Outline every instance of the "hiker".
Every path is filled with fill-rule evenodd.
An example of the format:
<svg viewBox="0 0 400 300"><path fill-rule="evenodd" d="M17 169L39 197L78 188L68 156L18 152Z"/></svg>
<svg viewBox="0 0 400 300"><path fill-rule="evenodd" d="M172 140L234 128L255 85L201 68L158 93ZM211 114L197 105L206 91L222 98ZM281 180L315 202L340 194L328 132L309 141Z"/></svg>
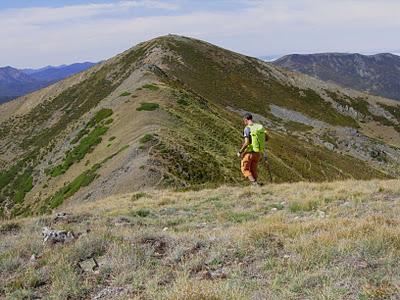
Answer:
<svg viewBox="0 0 400 300"><path fill-rule="evenodd" d="M262 124L258 124L253 122L253 118L250 113L246 113L243 118L243 122L246 126L244 130L244 142L241 148L237 154L237 156L241 158L241 170L244 176L249 179L250 183L254 185L260 185L257 181L258 174L257 170L258 164L261 159L261 155L264 154L264 159L266 160L266 156L264 153L265 149L265 143L268 139L267 133Z"/></svg>

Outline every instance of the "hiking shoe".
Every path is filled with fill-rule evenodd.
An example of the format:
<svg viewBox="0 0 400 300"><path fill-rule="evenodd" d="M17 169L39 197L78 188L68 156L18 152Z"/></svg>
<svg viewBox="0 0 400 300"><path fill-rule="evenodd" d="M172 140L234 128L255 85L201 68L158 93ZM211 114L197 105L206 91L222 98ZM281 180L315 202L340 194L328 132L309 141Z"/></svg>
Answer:
<svg viewBox="0 0 400 300"><path fill-rule="evenodd" d="M252 182L251 181L251 186L255 187L259 187L262 185L256 181Z"/></svg>

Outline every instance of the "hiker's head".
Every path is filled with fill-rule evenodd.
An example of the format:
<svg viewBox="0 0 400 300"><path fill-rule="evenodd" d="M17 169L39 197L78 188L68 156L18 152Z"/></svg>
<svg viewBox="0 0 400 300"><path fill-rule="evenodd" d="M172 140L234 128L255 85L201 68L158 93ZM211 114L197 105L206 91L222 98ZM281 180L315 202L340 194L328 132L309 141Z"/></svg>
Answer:
<svg viewBox="0 0 400 300"><path fill-rule="evenodd" d="M243 117L243 123L246 125L252 124L253 122L253 117L250 113L246 113Z"/></svg>

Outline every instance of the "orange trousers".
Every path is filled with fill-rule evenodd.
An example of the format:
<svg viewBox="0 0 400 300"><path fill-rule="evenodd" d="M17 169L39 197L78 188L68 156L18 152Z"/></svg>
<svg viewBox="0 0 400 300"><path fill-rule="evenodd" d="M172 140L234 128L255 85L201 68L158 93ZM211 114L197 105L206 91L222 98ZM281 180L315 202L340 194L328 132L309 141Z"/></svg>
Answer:
<svg viewBox="0 0 400 300"><path fill-rule="evenodd" d="M253 176L257 181L258 174L257 167L258 169L258 164L260 160L260 156L261 156L259 152L248 152L243 155L241 162L241 170L243 174L246 178L250 176Z"/></svg>

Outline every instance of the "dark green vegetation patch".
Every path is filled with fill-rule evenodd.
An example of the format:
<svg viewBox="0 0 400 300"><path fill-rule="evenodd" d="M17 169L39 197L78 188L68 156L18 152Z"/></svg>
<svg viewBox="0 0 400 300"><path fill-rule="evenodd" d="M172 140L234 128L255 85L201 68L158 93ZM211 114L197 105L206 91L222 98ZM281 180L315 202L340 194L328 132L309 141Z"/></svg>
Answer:
<svg viewBox="0 0 400 300"><path fill-rule="evenodd" d="M121 92L120 97L123 97L131 95L131 93L126 91L122 93Z"/></svg>
<svg viewBox="0 0 400 300"><path fill-rule="evenodd" d="M159 88L156 84L152 83L150 84L146 84L142 86L143 89L152 90L150 91L155 91L159 90Z"/></svg>
<svg viewBox="0 0 400 300"><path fill-rule="evenodd" d="M96 172L102 165L124 150L130 147L126 145L119 150L108 157L101 162L92 166L91 168L85 171L74 179L72 182L67 184L56 192L54 195L46 199L40 209L40 213L46 213L57 207L62 204L64 200L72 196L83 187L87 186L94 180L99 176Z"/></svg>
<svg viewBox="0 0 400 300"><path fill-rule="evenodd" d="M142 102L140 107L139 107L135 110L140 111L153 111L159 108L160 107L159 104L156 103Z"/></svg>
<svg viewBox="0 0 400 300"><path fill-rule="evenodd" d="M106 122L108 117L113 113L111 109L103 109L98 111L94 117L90 120L88 124L84 129L80 131L78 135L79 139L76 141L76 139L72 142L77 142L80 141L78 145L65 155L66 156L61 164L56 166L49 172L51 176L55 177L65 173L73 164L82 160L86 155L88 153L92 152L97 144L101 143L102 139L101 136L107 133L108 127L104 125Z"/></svg>
<svg viewBox="0 0 400 300"><path fill-rule="evenodd" d="M46 200L46 204L40 209L40 213L44 213L61 205L65 199L73 195L82 187L88 186L97 176L96 172L100 165L95 165L90 169L84 172L77 177L70 183L65 186L58 191L50 198Z"/></svg>
<svg viewBox="0 0 400 300"><path fill-rule="evenodd" d="M140 138L139 142L143 144L144 144L153 140L154 138L155 137L151 134L145 134L144 136Z"/></svg>

